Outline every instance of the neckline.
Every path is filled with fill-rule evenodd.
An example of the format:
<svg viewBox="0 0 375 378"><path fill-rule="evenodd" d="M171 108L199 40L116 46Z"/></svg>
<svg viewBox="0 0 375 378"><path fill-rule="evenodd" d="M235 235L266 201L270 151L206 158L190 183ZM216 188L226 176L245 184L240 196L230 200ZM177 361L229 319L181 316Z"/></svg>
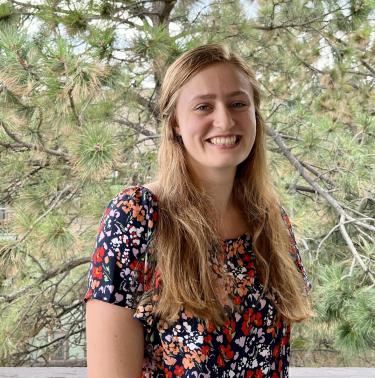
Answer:
<svg viewBox="0 0 375 378"><path fill-rule="evenodd" d="M245 240L251 237L249 232L246 232L240 235L236 238L237 237L231 238L222 239L220 240L226 243L237 242L241 240Z"/></svg>
<svg viewBox="0 0 375 378"><path fill-rule="evenodd" d="M246 240L247 238L251 238L251 237L249 232L244 232L246 233L243 233L237 237L222 239L219 240L221 241L228 244L229 243L233 243L237 242L241 240ZM153 191L146 187L142 185L134 185L135 188L141 188L153 196L156 201L158 201L158 197Z"/></svg>

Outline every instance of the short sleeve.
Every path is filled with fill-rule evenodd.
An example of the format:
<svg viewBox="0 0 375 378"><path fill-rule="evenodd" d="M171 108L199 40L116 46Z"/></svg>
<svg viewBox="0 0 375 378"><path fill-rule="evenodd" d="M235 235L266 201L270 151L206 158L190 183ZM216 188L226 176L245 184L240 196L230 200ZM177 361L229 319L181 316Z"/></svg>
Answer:
<svg viewBox="0 0 375 378"><path fill-rule="evenodd" d="M302 259L296 242L291 222L284 208L281 206L281 212L282 218L287 227L289 235L290 241L290 248L289 252L302 276L305 283L305 287L306 295L311 290L312 286L311 282L308 277L304 266L302 262Z"/></svg>
<svg viewBox="0 0 375 378"><path fill-rule="evenodd" d="M153 234L157 217L157 203L152 193L141 187L131 187L124 190L110 202L102 217L96 239L96 244L91 259L88 276L88 288L84 300L92 298L115 304L124 307L135 309L138 301L144 290L144 277L147 261L147 250Z"/></svg>

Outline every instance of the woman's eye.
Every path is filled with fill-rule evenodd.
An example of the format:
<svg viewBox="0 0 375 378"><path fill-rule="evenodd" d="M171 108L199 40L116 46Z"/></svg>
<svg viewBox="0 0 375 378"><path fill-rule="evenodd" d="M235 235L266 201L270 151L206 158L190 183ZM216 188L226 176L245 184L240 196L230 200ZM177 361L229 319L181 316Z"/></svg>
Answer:
<svg viewBox="0 0 375 378"><path fill-rule="evenodd" d="M210 105L200 105L195 108L195 109L201 112L204 111L206 111L210 109ZM233 108L241 108L246 106L246 104L241 102L236 102L229 105Z"/></svg>
<svg viewBox="0 0 375 378"><path fill-rule="evenodd" d="M238 108L239 108L247 105L245 104L240 102L236 102L232 104L233 107Z"/></svg>
<svg viewBox="0 0 375 378"><path fill-rule="evenodd" d="M197 107L196 106L196 110L203 111L208 109L210 107L207 105L201 105Z"/></svg>

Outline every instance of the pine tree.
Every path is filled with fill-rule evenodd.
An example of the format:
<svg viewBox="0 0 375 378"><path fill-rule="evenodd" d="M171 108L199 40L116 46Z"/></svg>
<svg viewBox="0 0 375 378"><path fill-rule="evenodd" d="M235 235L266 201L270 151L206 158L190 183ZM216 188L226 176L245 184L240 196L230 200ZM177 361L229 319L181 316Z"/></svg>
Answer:
<svg viewBox="0 0 375 378"><path fill-rule="evenodd" d="M251 13L247 2L219 0L205 4L195 0L133 1L48 1L32 2L7 0L0 4L0 169L0 206L11 212L5 236L0 237L0 260L3 268L0 277L0 362L17 365L47 357L60 340L42 341L46 333L60 328L71 343L84 344L84 314L82 299L85 289L87 268L99 219L108 201L124 186L148 181L154 171L160 121L156 101L166 67L185 50L206 42L225 42L247 59L257 74L263 93L262 111L267 125L270 168L286 209L291 217L306 267L314 286L312 294L317 315L311 322L294 328L295 349L331 349L352 357L367 349L374 350L374 220L375 216L374 179L374 126L373 91L375 74L373 21L374 1L304 1L300 0L251 2Z"/></svg>

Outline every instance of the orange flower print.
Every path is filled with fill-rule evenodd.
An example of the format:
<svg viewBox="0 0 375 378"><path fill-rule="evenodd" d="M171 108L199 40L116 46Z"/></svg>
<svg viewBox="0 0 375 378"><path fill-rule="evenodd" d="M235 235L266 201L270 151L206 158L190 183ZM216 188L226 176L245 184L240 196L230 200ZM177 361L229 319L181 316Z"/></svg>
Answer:
<svg viewBox="0 0 375 378"><path fill-rule="evenodd" d="M133 218L135 218L139 223L143 222L144 218L145 211L141 205L137 204L135 205L134 205L132 214Z"/></svg>
<svg viewBox="0 0 375 378"><path fill-rule="evenodd" d="M125 202L119 203L120 204L118 205L123 204L122 208L122 212L123 210L125 214L128 214L132 209L133 202L127 201L123 201Z"/></svg>
<svg viewBox="0 0 375 378"><path fill-rule="evenodd" d="M168 355L165 355L164 357L164 361L166 365L174 366L176 362L176 359Z"/></svg>
<svg viewBox="0 0 375 378"><path fill-rule="evenodd" d="M194 364L190 354L186 354L182 361L183 365L185 369L192 369L194 366Z"/></svg>

